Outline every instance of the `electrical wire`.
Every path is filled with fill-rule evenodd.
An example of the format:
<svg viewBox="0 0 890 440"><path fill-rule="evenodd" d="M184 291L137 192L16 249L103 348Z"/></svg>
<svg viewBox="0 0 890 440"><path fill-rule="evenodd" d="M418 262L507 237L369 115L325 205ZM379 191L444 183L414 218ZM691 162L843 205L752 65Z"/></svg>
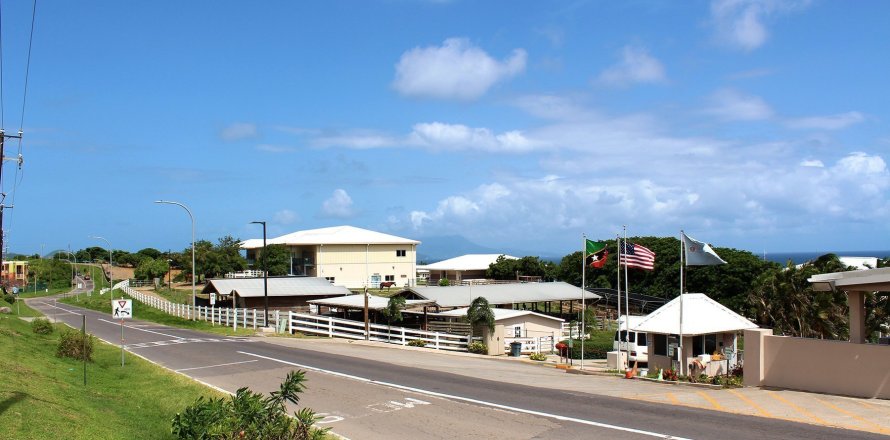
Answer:
<svg viewBox="0 0 890 440"><path fill-rule="evenodd" d="M21 121L19 130L20 134L22 132L25 112L26 101L28 89L29 74L33 39L34 29L36 14L37 0L33 1L31 26L29 39L27 60L26 65L25 79L22 104Z"/></svg>
<svg viewBox="0 0 890 440"><path fill-rule="evenodd" d="M5 128L5 107L3 99L3 64L2 41L2 3L0 3L0 129Z"/></svg>

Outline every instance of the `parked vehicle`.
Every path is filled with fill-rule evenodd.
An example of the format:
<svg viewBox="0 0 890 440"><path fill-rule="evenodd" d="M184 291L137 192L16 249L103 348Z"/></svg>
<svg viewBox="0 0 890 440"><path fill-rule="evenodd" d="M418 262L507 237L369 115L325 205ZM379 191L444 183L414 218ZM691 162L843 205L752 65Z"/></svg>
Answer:
<svg viewBox="0 0 890 440"><path fill-rule="evenodd" d="M648 338L647 333L643 332L627 331L625 323L626 315L622 315L619 319L619 324L620 332L616 330L613 345L614 350L628 351L628 362L633 362L648 363ZM634 316L630 316L629 327L632 328L638 324L646 316Z"/></svg>

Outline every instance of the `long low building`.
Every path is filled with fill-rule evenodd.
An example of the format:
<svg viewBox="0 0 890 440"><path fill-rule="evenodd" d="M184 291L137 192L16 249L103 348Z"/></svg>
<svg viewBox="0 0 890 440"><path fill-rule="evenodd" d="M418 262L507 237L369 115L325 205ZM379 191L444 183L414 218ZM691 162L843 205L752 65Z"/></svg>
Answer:
<svg viewBox="0 0 890 440"><path fill-rule="evenodd" d="M602 297L588 291L583 293L579 287L563 282L541 282L539 283L519 283L455 286L418 286L405 289L421 299L433 300L440 307L447 308L468 307L476 297L484 297L492 306L502 306L526 303L551 303L563 301L579 301L583 299L592 304Z"/></svg>
<svg viewBox="0 0 890 440"><path fill-rule="evenodd" d="M268 282L268 296L269 308L285 310L290 309L300 310L308 308L310 300L345 296L351 293L346 287L332 285L327 279L316 277L269 277ZM263 308L265 299L264 278L226 278L224 279L210 279L201 292L207 294L214 293L218 295L218 302L223 303L228 302L239 308Z"/></svg>

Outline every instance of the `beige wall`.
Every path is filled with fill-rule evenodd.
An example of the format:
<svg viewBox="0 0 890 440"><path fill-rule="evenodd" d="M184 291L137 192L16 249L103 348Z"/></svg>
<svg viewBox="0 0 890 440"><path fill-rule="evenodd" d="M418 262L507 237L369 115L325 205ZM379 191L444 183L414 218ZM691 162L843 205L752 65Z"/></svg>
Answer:
<svg viewBox="0 0 890 440"><path fill-rule="evenodd" d="M746 330L745 335L745 386L766 386L861 397L890 399L890 346L776 336L769 330Z"/></svg>
<svg viewBox="0 0 890 440"><path fill-rule="evenodd" d="M316 259L316 271L318 277L334 277L336 285L354 289L362 288L370 283L370 278L375 274L379 274L381 282L385 280L386 275L393 275L397 286L416 286L416 252L415 245L327 245L319 246ZM396 250L405 250L407 254L403 257L396 257Z"/></svg>
<svg viewBox="0 0 890 440"><path fill-rule="evenodd" d="M542 337L555 335L558 338L561 334L561 322L556 320L546 318L534 315L525 315L515 317L497 320L497 325L503 325L506 337L514 337L513 328L517 325L522 326L522 333L521 337Z"/></svg>

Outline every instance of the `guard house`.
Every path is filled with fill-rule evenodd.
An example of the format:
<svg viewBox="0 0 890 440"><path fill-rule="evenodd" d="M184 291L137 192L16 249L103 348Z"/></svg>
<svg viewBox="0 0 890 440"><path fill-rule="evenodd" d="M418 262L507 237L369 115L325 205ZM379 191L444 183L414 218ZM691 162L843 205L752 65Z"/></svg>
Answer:
<svg viewBox="0 0 890 440"><path fill-rule="evenodd" d="M688 293L682 295L682 328L681 324L681 297L679 296L645 317L635 326L631 327L631 331L648 332L649 339L648 365L650 369L669 369L678 367L683 374L688 374L688 365L694 365L696 369L695 374L726 374L729 367L735 364L737 349L737 335L744 330L759 328L755 324L702 293ZM678 357L680 333L683 338L683 353ZM682 359L683 363L679 365L673 363L678 359Z"/></svg>

